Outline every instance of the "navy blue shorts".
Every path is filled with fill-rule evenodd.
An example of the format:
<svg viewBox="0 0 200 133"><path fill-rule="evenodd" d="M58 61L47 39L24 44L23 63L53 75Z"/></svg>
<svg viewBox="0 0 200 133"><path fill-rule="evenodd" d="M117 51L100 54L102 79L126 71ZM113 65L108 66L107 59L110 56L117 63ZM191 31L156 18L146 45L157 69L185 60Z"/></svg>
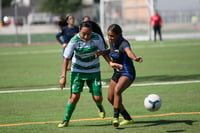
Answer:
<svg viewBox="0 0 200 133"><path fill-rule="evenodd" d="M136 76L135 70L133 73L122 72L114 71L114 73L111 79L116 82L118 82L118 81L121 76L126 76L132 81L134 81Z"/></svg>

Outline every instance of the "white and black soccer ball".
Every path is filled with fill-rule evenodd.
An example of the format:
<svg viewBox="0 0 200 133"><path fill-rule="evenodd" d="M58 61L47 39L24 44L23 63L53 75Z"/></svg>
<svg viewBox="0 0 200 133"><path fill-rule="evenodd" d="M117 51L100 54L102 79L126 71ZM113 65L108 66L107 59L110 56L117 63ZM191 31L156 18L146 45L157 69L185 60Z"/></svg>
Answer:
<svg viewBox="0 0 200 133"><path fill-rule="evenodd" d="M152 112L155 111L159 110L162 104L162 101L159 95L155 94L149 94L149 95L145 97L144 102L144 107L148 110Z"/></svg>

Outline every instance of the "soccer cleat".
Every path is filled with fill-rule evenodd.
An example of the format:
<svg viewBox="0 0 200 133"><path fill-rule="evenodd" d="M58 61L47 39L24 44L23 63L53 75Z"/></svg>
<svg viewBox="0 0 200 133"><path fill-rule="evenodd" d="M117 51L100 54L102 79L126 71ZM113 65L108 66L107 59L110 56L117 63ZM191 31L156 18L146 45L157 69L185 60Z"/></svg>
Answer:
<svg viewBox="0 0 200 133"><path fill-rule="evenodd" d="M117 128L119 125L119 118L113 118L112 123L113 126Z"/></svg>
<svg viewBox="0 0 200 133"><path fill-rule="evenodd" d="M101 112L99 112L99 117L101 118L105 118L105 111Z"/></svg>
<svg viewBox="0 0 200 133"><path fill-rule="evenodd" d="M98 114L100 118L105 118L105 113L106 115L104 108L101 109L103 109L101 113L100 111L97 106L98 112Z"/></svg>
<svg viewBox="0 0 200 133"><path fill-rule="evenodd" d="M123 125L133 124L135 122L132 120L122 120L124 121L120 122L119 126L120 124L120 126Z"/></svg>
<svg viewBox="0 0 200 133"><path fill-rule="evenodd" d="M68 121L64 120L64 121L58 124L59 129L60 128L69 126L68 125Z"/></svg>

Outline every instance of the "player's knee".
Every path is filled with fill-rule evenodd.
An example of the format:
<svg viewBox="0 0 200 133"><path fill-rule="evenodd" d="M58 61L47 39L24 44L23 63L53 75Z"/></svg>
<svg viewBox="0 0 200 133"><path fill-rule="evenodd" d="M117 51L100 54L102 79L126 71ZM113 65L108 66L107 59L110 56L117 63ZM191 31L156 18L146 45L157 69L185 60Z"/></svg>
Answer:
<svg viewBox="0 0 200 133"><path fill-rule="evenodd" d="M71 102L69 103L75 104L79 101L80 95L81 94L75 94L77 93L73 94L72 94L69 100Z"/></svg>
<svg viewBox="0 0 200 133"><path fill-rule="evenodd" d="M108 96L107 99L112 105L114 100L113 97Z"/></svg>
<svg viewBox="0 0 200 133"><path fill-rule="evenodd" d="M96 103L101 103L103 99L102 96L94 96L93 98Z"/></svg>
<svg viewBox="0 0 200 133"><path fill-rule="evenodd" d="M122 91L119 89L115 89L114 91L114 95L121 95Z"/></svg>

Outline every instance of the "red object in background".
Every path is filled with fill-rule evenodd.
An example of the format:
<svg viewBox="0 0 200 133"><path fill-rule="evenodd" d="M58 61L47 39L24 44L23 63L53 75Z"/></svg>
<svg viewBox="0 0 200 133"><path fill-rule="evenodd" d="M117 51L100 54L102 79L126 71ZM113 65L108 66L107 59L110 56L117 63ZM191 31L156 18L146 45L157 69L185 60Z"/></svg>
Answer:
<svg viewBox="0 0 200 133"><path fill-rule="evenodd" d="M152 16L151 17L151 25L155 26L159 25L162 26L162 20L160 16L161 15L156 14Z"/></svg>
<svg viewBox="0 0 200 133"><path fill-rule="evenodd" d="M17 26L23 26L24 22L23 23L23 18L21 17L19 17L15 19L12 18L7 16L4 16L2 20L3 26L8 26L13 23L14 24Z"/></svg>
<svg viewBox="0 0 200 133"><path fill-rule="evenodd" d="M3 26L9 26L10 25L12 21L10 20L12 19L6 16L4 16L2 20Z"/></svg>
<svg viewBox="0 0 200 133"><path fill-rule="evenodd" d="M21 18L16 18L18 19L14 19L14 24L17 26L23 26L23 19Z"/></svg>

